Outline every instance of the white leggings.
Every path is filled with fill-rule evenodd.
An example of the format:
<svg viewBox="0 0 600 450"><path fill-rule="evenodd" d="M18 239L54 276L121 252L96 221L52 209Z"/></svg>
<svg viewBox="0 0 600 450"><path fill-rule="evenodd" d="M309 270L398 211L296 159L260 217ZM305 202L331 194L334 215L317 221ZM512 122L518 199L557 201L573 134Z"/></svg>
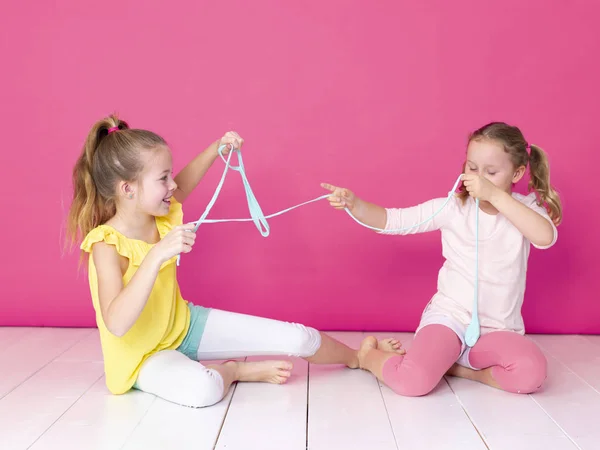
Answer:
<svg viewBox="0 0 600 450"><path fill-rule="evenodd" d="M301 357L308 357L314 355L321 345L321 336L317 330L303 325L212 309L209 314L197 353L197 360L218 360L252 356L283 355ZM164 399L181 405L193 407L202 407L214 404L221 400L225 394L223 379L217 371L208 368L176 350L163 350L153 355L145 361L140 370L136 385L137 389L153 394Z"/></svg>

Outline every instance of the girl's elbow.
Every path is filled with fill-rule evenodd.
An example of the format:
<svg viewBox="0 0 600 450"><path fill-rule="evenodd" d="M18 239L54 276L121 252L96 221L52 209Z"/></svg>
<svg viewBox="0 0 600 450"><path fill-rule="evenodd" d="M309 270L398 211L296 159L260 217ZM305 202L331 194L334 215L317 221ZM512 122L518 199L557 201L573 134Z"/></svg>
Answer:
<svg viewBox="0 0 600 450"><path fill-rule="evenodd" d="M105 326L106 328L110 333L116 337L120 338L124 336L129 330L129 328L125 326L124 325L124 324L115 323L115 321L111 320L105 320Z"/></svg>
<svg viewBox="0 0 600 450"><path fill-rule="evenodd" d="M101 314L103 323L107 331L116 337L120 338L124 336L129 330L133 325L127 322L126 317L125 319L120 315L118 310L116 310L116 304L114 300L109 303L107 307L103 308Z"/></svg>
<svg viewBox="0 0 600 450"><path fill-rule="evenodd" d="M110 326L106 323L106 327L108 331L116 337L120 338L124 336L127 332L129 330L127 330L122 327Z"/></svg>
<svg viewBox="0 0 600 450"><path fill-rule="evenodd" d="M545 248L549 247L552 243L552 239L544 239L542 240L538 240L533 242L534 245L539 248Z"/></svg>
<svg viewBox="0 0 600 450"><path fill-rule="evenodd" d="M549 226L544 228L544 231L536 236L536 239L531 241L537 246L542 248L551 246L555 239L555 234L554 227L549 224Z"/></svg>

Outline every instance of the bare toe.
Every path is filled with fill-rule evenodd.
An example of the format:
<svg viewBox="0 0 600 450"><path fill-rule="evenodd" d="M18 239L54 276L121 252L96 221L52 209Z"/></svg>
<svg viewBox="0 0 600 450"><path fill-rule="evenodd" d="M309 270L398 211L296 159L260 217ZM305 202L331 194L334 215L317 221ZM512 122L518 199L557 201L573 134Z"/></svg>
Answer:
<svg viewBox="0 0 600 450"><path fill-rule="evenodd" d="M285 384L287 381L289 377L278 375L274 377L272 381L272 384Z"/></svg>
<svg viewBox="0 0 600 450"><path fill-rule="evenodd" d="M392 352L396 352L402 354L406 352L403 350L401 350L402 345L400 341L396 339L392 338L387 338L385 339L379 340L377 344L377 348L383 351Z"/></svg>
<svg viewBox="0 0 600 450"><path fill-rule="evenodd" d="M293 363L292 363L289 361L280 361L280 364L278 365L279 369L290 371L293 369Z"/></svg>

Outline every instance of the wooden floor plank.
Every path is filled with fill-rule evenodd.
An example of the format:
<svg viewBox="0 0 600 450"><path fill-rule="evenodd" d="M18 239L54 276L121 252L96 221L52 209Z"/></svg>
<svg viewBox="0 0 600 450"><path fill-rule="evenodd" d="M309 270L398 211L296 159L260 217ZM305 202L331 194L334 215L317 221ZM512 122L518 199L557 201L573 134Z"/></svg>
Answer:
<svg viewBox="0 0 600 450"><path fill-rule="evenodd" d="M472 421L490 449L539 450L552 448L557 450L577 448L564 433L530 396L509 393L467 380L448 376L447 380Z"/></svg>
<svg viewBox="0 0 600 450"><path fill-rule="evenodd" d="M0 402L0 448L13 450L26 449L41 435L91 387L103 375L103 367L101 363L84 361L78 362L61 362L53 361L5 396Z"/></svg>
<svg viewBox="0 0 600 450"><path fill-rule="evenodd" d="M99 331L95 328L91 328L89 334L82 339L76 344L65 352L57 357L55 361L92 361L103 362L103 356L100 342Z"/></svg>
<svg viewBox="0 0 600 450"><path fill-rule="evenodd" d="M213 449L232 397L234 390L233 388L220 403L206 408L188 408L157 398L125 444L122 450L160 450L170 448L181 450L209 450Z"/></svg>
<svg viewBox="0 0 600 450"><path fill-rule="evenodd" d="M0 352L1 354L4 350L20 340L27 334L33 332L37 328L29 327L0 327Z"/></svg>
<svg viewBox="0 0 600 450"><path fill-rule="evenodd" d="M395 393L385 385L380 383L381 390L388 413L389 419L400 448L430 450L428 449L467 450L485 450L487 447L444 378L434 391L423 397L405 397ZM404 348L409 352L413 337L413 333L373 333L379 339L390 337L398 339L402 342Z"/></svg>
<svg viewBox="0 0 600 450"><path fill-rule="evenodd" d="M48 430L29 448L33 450L78 450L83 449L106 450L120 450L155 400L155 396L134 390L122 395L113 395L107 390L103 376Z"/></svg>
<svg viewBox="0 0 600 450"><path fill-rule="evenodd" d="M291 361L294 365L292 375L286 384L278 385L263 383L239 383L237 387L216 446L216 450L245 450L250 447L263 450L304 450L306 446L307 388L307 381L308 363L300 358L280 358ZM275 358L265 358L249 357L246 361L257 361Z"/></svg>
<svg viewBox="0 0 600 450"><path fill-rule="evenodd" d="M578 375L586 382L600 392L600 347L584 337L575 335L571 336L551 335L544 335L542 336L532 336L532 340Z"/></svg>
<svg viewBox="0 0 600 450"><path fill-rule="evenodd" d="M196 408L184 407L159 398L155 400L127 440L122 450L160 450L168 448L173 448L179 450L212 450L214 447L230 404L233 395L236 389L235 384L219 403L205 408ZM203 361L205 365L222 363L224 361ZM182 432L182 430L189 430L189 432Z"/></svg>
<svg viewBox="0 0 600 450"><path fill-rule="evenodd" d="M600 335L582 335L583 338L592 343L595 345L600 346Z"/></svg>
<svg viewBox="0 0 600 450"><path fill-rule="evenodd" d="M538 343L546 355L548 363L548 376L543 391L535 395L535 400L547 413L581 449L597 449L600 441L600 427L598 427L598 418L600 418L600 394L594 386L598 386L598 354L594 346L577 336L532 336L533 340Z"/></svg>
<svg viewBox="0 0 600 450"><path fill-rule="evenodd" d="M338 365L310 365L309 370L308 450L362 450L366 449L389 450L398 450L377 380L372 374L358 369L354 370ZM354 348L358 348L364 333L354 332L352 333L331 333L332 336Z"/></svg>
<svg viewBox="0 0 600 450"><path fill-rule="evenodd" d="M0 355L0 399L61 354L92 332L92 329L41 328L37 328L31 332L24 334L19 340L8 347Z"/></svg>

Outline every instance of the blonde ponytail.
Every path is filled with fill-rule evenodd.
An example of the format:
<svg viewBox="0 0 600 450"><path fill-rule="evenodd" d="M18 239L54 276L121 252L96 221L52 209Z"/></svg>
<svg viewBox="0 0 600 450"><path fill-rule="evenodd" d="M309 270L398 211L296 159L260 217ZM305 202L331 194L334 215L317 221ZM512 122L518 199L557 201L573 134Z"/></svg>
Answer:
<svg viewBox="0 0 600 450"><path fill-rule="evenodd" d="M550 183L550 172L548 159L545 152L539 147L535 145L530 145L530 155L529 159L530 171L530 180L528 186L530 191L535 190L538 194L542 203L546 208L550 217L557 226L562 222L562 208L560 199L558 194Z"/></svg>

